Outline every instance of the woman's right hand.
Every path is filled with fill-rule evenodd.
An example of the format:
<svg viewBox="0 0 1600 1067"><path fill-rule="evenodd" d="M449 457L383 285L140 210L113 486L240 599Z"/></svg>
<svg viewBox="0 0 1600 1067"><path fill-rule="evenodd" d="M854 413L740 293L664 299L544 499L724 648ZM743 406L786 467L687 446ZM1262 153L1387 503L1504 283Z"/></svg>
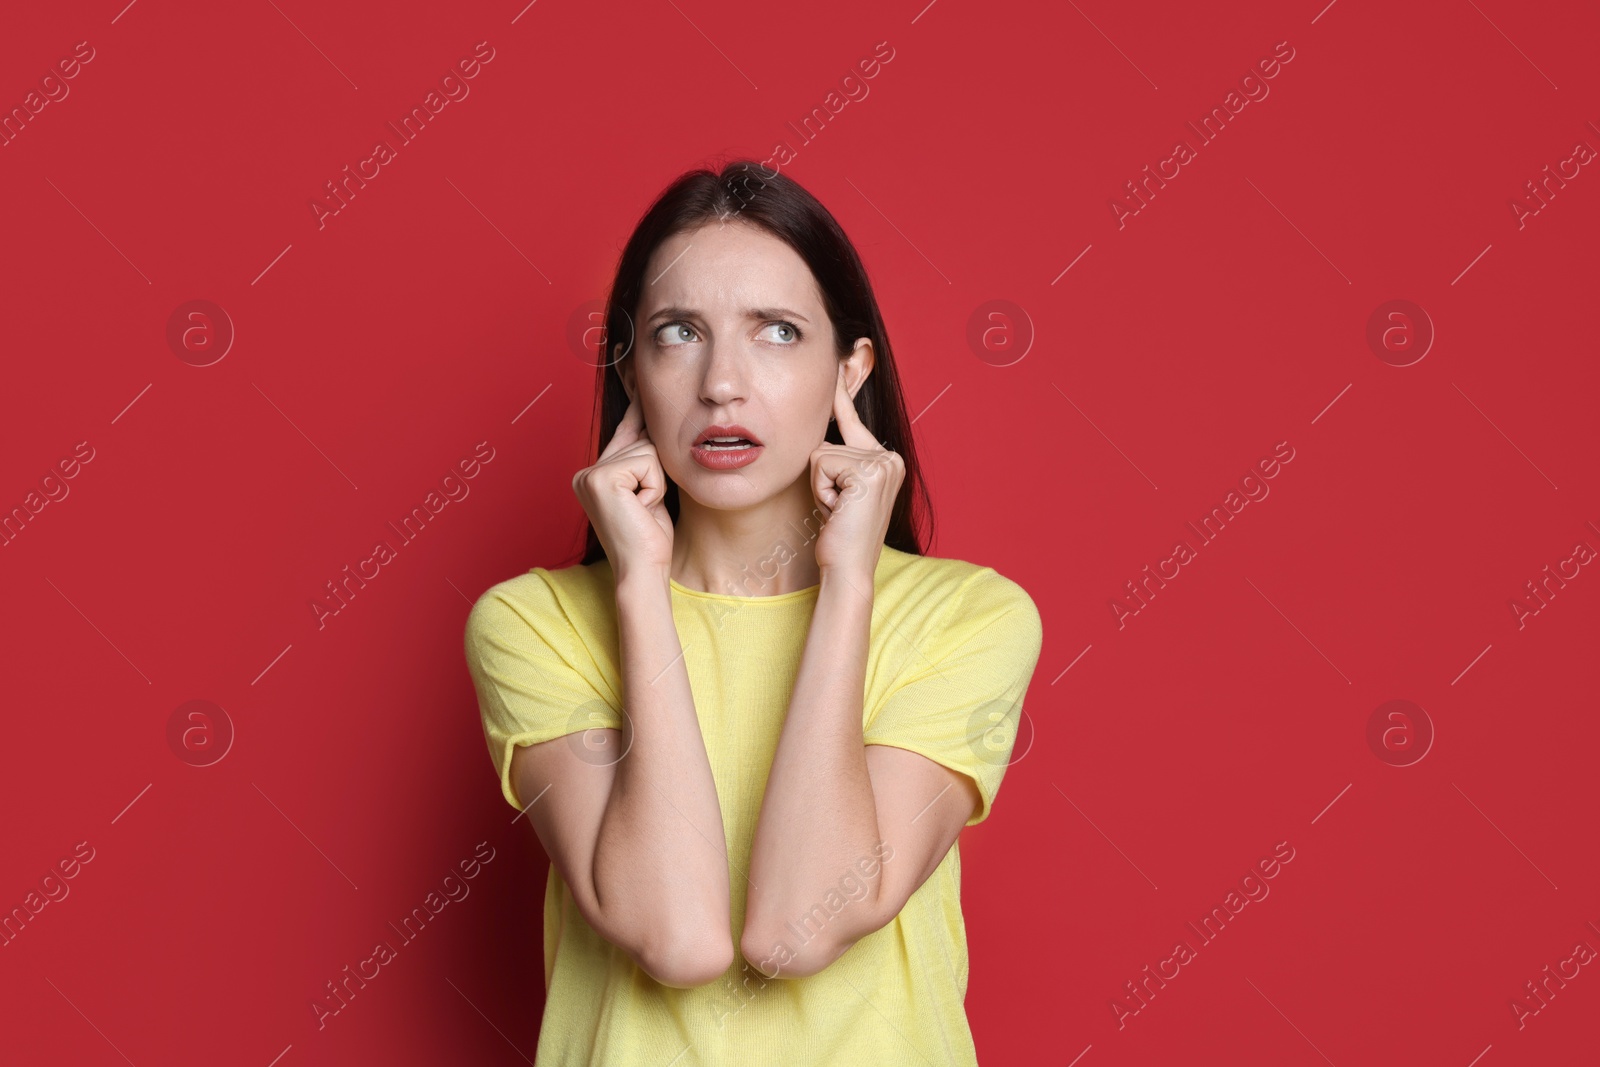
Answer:
<svg viewBox="0 0 1600 1067"><path fill-rule="evenodd" d="M619 581L628 572L645 569L667 576L671 567L674 529L672 518L665 506L666 478L655 447L648 434L641 405L635 397L596 463L575 473L571 486L587 515Z"/></svg>

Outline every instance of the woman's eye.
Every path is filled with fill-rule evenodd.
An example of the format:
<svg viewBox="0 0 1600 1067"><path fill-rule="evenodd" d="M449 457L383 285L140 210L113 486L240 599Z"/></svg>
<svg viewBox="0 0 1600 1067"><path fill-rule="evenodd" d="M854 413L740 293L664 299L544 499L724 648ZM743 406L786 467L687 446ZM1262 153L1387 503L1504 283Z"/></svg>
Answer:
<svg viewBox="0 0 1600 1067"><path fill-rule="evenodd" d="M793 344L798 343L802 336L798 327L791 323L785 321L768 324L763 331L779 331L772 339L784 344Z"/></svg>
<svg viewBox="0 0 1600 1067"><path fill-rule="evenodd" d="M690 341L694 332L692 327L685 323L669 323L660 328L656 337L657 344L666 347L670 347Z"/></svg>

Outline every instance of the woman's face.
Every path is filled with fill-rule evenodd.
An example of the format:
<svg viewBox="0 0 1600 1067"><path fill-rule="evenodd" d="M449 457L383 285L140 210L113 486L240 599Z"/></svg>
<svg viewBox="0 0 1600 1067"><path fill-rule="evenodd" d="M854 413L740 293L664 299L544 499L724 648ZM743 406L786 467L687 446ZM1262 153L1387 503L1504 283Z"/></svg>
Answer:
<svg viewBox="0 0 1600 1067"><path fill-rule="evenodd" d="M849 359L840 360L816 280L801 257L784 242L751 224L736 220L712 222L664 241L651 257L635 321L635 348L622 356L617 369L630 396L643 404L646 426L666 474L697 503L716 508L746 507L775 496L809 474L810 453L823 443L841 373L852 397L872 368L871 340L858 339ZM721 449L701 443L706 432L754 439L754 446Z"/></svg>

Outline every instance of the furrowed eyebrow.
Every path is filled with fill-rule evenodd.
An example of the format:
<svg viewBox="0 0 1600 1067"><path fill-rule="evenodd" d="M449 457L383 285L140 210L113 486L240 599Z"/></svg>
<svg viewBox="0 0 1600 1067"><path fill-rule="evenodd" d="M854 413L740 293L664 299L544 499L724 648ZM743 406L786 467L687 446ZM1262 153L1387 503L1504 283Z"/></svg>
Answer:
<svg viewBox="0 0 1600 1067"><path fill-rule="evenodd" d="M747 318L758 319L791 318L810 325L810 320L792 309L777 307L747 308L745 314ZM657 311L646 320L647 325L663 319L691 319L701 317L700 313L694 309L681 306L668 306Z"/></svg>
<svg viewBox="0 0 1600 1067"><path fill-rule="evenodd" d="M768 319L781 318L792 318L809 324L810 320L794 310L780 307L746 309L747 317Z"/></svg>

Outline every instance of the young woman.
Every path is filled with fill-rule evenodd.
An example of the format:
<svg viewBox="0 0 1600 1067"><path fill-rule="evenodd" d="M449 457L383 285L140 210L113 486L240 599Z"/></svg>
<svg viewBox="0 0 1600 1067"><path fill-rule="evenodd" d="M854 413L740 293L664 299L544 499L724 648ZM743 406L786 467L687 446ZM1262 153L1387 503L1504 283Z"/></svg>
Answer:
<svg viewBox="0 0 1600 1067"><path fill-rule="evenodd" d="M976 1064L964 1003L969 967L960 902L959 830L986 819L1004 773L1043 631L1029 594L990 567L924 555L911 501L925 497L889 340L862 262L831 214L792 179L739 162L684 174L649 208L624 249L610 294L598 398L603 452L571 482L590 523L581 564L531 571L493 586L473 605L464 639L487 742L507 802L526 813L551 861L543 906L546 1003L537 1064L753 1065Z"/></svg>

